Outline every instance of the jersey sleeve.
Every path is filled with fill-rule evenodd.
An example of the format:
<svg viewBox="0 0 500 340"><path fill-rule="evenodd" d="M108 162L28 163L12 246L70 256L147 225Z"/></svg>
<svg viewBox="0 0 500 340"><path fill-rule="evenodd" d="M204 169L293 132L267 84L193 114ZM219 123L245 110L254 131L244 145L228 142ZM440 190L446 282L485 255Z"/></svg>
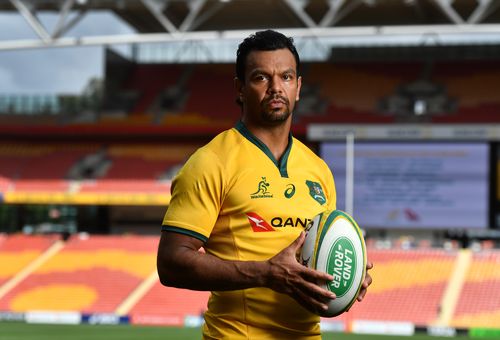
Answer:
<svg viewBox="0 0 500 340"><path fill-rule="evenodd" d="M195 237L205 242L209 237L218 217L221 205L224 185L224 178L223 169L216 155L212 153L209 149L203 148L194 153L173 180L171 189L172 197L163 220L162 226L162 230L174 231Z"/></svg>
<svg viewBox="0 0 500 340"><path fill-rule="evenodd" d="M335 184L333 175L331 170L325 162L323 160L323 164L325 168L325 177L327 192L327 209L330 210L335 210L336 208L336 199L337 201Z"/></svg>

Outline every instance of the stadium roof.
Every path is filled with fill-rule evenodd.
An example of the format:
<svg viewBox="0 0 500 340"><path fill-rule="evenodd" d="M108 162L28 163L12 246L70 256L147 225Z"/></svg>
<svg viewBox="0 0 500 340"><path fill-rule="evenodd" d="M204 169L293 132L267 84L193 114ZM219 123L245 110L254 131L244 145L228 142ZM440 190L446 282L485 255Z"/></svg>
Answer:
<svg viewBox="0 0 500 340"><path fill-rule="evenodd" d="M500 44L500 0L277 0L64 0L11 0L0 2L0 12L19 12L40 39L24 40L0 40L0 50L72 46L155 43L159 42L170 43L189 42L202 45L208 41L238 41L257 29L274 28L294 37L317 44L324 44L326 51L335 44L352 47L391 46ZM102 35L82 37L70 36L69 31L90 12L110 11L133 28L137 33L129 35ZM58 19L54 29L50 33L37 16L44 11L57 14ZM211 45L207 48L214 50L215 46Z"/></svg>

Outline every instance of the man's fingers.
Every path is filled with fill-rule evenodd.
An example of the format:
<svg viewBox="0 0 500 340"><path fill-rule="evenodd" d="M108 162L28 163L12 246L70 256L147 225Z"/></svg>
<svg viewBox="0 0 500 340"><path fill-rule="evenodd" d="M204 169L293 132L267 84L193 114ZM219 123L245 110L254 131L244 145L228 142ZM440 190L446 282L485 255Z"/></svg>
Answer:
<svg viewBox="0 0 500 340"><path fill-rule="evenodd" d="M302 230L299 236L292 244L295 248L296 250L300 248L303 244L305 240L305 234Z"/></svg>
<svg viewBox="0 0 500 340"><path fill-rule="evenodd" d="M362 288L359 293L357 297L357 301L360 302L363 300L367 292L367 289L366 288Z"/></svg>
<svg viewBox="0 0 500 340"><path fill-rule="evenodd" d="M328 282L333 281L333 276L325 272L320 271L305 267L304 268L304 272L303 276L305 280L313 282Z"/></svg>
<svg viewBox="0 0 500 340"><path fill-rule="evenodd" d="M308 295L316 297L319 299L324 300L328 300L335 299L336 297L335 293L323 288L320 286L311 282L305 281L304 286L304 288L308 290L307 291Z"/></svg>
<svg viewBox="0 0 500 340"><path fill-rule="evenodd" d="M366 268L367 272L364 280L362 284L362 288L359 293L357 299L360 303L363 300L367 292L368 287L370 286L373 280L371 276L367 271L373 268L373 264L372 262L368 262L366 266Z"/></svg>
<svg viewBox="0 0 500 340"><path fill-rule="evenodd" d="M328 302L332 299L326 298L317 298L315 294L306 294L303 290L297 289L294 293L294 298L298 301L305 307L315 313L326 311L328 308Z"/></svg>
<svg viewBox="0 0 500 340"><path fill-rule="evenodd" d="M372 279L371 275L367 274L364 281L363 282L363 288L367 289L371 284L373 280Z"/></svg>

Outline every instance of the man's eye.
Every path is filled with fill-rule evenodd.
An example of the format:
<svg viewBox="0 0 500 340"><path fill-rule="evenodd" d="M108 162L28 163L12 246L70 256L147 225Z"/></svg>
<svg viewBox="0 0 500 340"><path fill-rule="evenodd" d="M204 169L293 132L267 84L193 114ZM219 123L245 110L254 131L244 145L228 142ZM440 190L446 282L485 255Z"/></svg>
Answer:
<svg viewBox="0 0 500 340"><path fill-rule="evenodd" d="M289 80L293 79L292 75L288 74L284 74L286 75L283 75L283 79L285 80Z"/></svg>

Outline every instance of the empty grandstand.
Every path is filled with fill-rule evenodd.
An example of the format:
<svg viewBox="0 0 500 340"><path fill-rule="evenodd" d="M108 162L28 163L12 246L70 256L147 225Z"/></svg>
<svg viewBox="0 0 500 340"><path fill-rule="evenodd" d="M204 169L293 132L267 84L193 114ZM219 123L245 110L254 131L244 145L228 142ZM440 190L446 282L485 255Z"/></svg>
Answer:
<svg viewBox="0 0 500 340"><path fill-rule="evenodd" d="M154 325L199 326L210 293L166 288L159 283L155 264L161 221L170 201L171 182L186 160L203 144L240 120L240 108L235 104L234 63L237 41L258 29L276 28L295 38L302 59L302 95L293 117L293 134L322 156L332 169L336 183L338 208L351 211L365 232L374 281L365 300L337 318L322 318L322 328L347 332L413 333L424 329L453 334L475 328L498 329L500 324L500 148L500 2L495 0L336 1L294 0L261 1L241 0L42 1L0 1L0 14L20 16L35 33L35 39L0 39L0 54L42 48L101 46L103 53L101 78L91 78L82 93L0 93L0 319L76 323L126 323ZM106 11L136 33L122 36L73 34L79 23L96 11ZM115 45L127 44L128 52Z"/></svg>
<svg viewBox="0 0 500 340"><path fill-rule="evenodd" d="M72 236L63 244L54 236L31 236L11 235L3 237L0 244L0 260L10 265L1 268L0 310L26 314L32 311L78 312L84 315L104 313L128 316L135 324L182 325L188 317L195 318L204 313L208 296L207 292L185 291L161 286L157 279L155 264L157 236L96 236L81 234ZM499 250L473 251L467 250L465 256L456 248L431 248L425 245L387 249L383 242L369 243L368 253L377 266L373 272L374 283L369 296L363 303L357 304L348 312L334 319L322 319L325 324L339 323L345 329L350 329L356 320L382 321L387 320L410 323L418 326L439 325L447 316L451 325L461 329L476 326L494 328L500 309L497 299L491 297L491 292L496 291L499 282L496 272L500 255ZM450 306L456 306L448 316ZM464 271L462 276L456 272Z"/></svg>

